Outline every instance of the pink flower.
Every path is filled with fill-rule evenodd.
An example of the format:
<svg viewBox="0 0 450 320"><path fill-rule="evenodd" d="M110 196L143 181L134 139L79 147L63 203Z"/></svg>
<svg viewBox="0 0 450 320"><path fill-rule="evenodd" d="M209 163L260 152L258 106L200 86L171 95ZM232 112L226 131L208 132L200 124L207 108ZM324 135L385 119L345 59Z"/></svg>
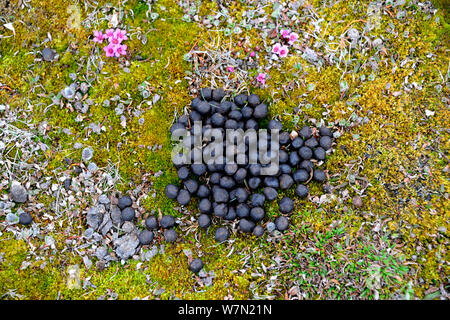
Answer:
<svg viewBox="0 0 450 320"><path fill-rule="evenodd" d="M119 45L117 46L116 47L116 57L119 57L121 55L126 55L127 45Z"/></svg>
<svg viewBox="0 0 450 320"><path fill-rule="evenodd" d="M289 37L289 42L288 40L289 45L293 45L298 39L299 37L297 33L294 32L290 34Z"/></svg>
<svg viewBox="0 0 450 320"><path fill-rule="evenodd" d="M105 36L109 39L113 38L114 36L114 30L112 29L109 29L105 30Z"/></svg>
<svg viewBox="0 0 450 320"><path fill-rule="evenodd" d="M94 33L94 37L93 41L98 43L102 43L103 39L104 41L105 35L101 32L103 31L99 31L95 30Z"/></svg>
<svg viewBox="0 0 450 320"><path fill-rule="evenodd" d="M266 74L264 73L259 73L257 77L256 78L257 81L264 85L266 80Z"/></svg>
<svg viewBox="0 0 450 320"><path fill-rule="evenodd" d="M111 44L109 44L102 49L105 51L107 57L112 57L116 55L117 49L116 51L116 46L110 43Z"/></svg>
<svg viewBox="0 0 450 320"><path fill-rule="evenodd" d="M257 54L253 51L250 52L250 57L255 57L256 55Z"/></svg>
<svg viewBox="0 0 450 320"><path fill-rule="evenodd" d="M281 44L279 43L278 43L274 45L272 49L272 52L276 54L279 54L281 48Z"/></svg>
<svg viewBox="0 0 450 320"><path fill-rule="evenodd" d="M227 71L231 73L234 72L234 67L232 66L228 66L227 69Z"/></svg>
<svg viewBox="0 0 450 320"><path fill-rule="evenodd" d="M116 46L120 44L122 40L118 38L117 39L115 36L111 38L109 38L110 45L111 44Z"/></svg>
<svg viewBox="0 0 450 320"><path fill-rule="evenodd" d="M122 30L117 28L114 32L114 37L120 40L121 43L122 41L123 40L127 40L128 38L126 34L127 34L126 30Z"/></svg>
<svg viewBox="0 0 450 320"><path fill-rule="evenodd" d="M280 33L281 33L282 38L288 39L290 34L290 30L284 29L282 29Z"/></svg>
<svg viewBox="0 0 450 320"><path fill-rule="evenodd" d="M282 59L283 58L287 56L289 51L287 46L282 46L279 50L279 55Z"/></svg>

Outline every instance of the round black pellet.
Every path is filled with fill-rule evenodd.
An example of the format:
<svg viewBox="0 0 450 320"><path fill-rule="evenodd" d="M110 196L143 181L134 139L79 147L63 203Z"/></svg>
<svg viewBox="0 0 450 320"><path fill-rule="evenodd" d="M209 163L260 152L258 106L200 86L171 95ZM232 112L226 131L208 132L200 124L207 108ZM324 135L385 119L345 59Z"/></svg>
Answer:
<svg viewBox="0 0 450 320"><path fill-rule="evenodd" d="M325 149L325 150L329 150L331 148L332 144L332 138L331 138L328 136L325 136L321 137L319 142L321 147Z"/></svg>
<svg viewBox="0 0 450 320"><path fill-rule="evenodd" d="M224 203L220 203L220 204L215 205L213 209L214 215L218 217L225 217L228 212L228 206L225 204Z"/></svg>
<svg viewBox="0 0 450 320"><path fill-rule="evenodd" d="M192 164L191 166L191 170L194 175L199 176L200 176L206 173L207 167L203 164Z"/></svg>
<svg viewBox="0 0 450 320"><path fill-rule="evenodd" d="M170 199L174 199L176 198L178 194L179 188L173 184L170 184L166 186L165 191L165 195Z"/></svg>
<svg viewBox="0 0 450 320"><path fill-rule="evenodd" d="M260 207L264 206L264 204L265 200L266 200L264 195L256 193L251 196L251 205L254 207Z"/></svg>
<svg viewBox="0 0 450 320"><path fill-rule="evenodd" d="M135 211L134 209L130 207L125 207L121 212L121 216L123 221L132 221L135 217Z"/></svg>
<svg viewBox="0 0 450 320"><path fill-rule="evenodd" d="M290 188L293 185L294 181L290 175L286 174L282 174L279 178L279 183L280 187L282 190L286 190Z"/></svg>
<svg viewBox="0 0 450 320"><path fill-rule="evenodd" d="M236 206L236 213L239 218L245 218L249 216L250 210L249 206L248 205L244 203L241 203Z"/></svg>
<svg viewBox="0 0 450 320"><path fill-rule="evenodd" d="M258 177L253 177L248 180L248 184L249 188L253 189L257 189L260 185L261 183L261 179Z"/></svg>
<svg viewBox="0 0 450 320"><path fill-rule="evenodd" d="M263 190L264 195L267 200L272 201L276 199L278 195L277 190L271 187L265 187Z"/></svg>
<svg viewBox="0 0 450 320"><path fill-rule="evenodd" d="M172 229L169 229L164 232L164 237L167 242L173 242L177 240L177 235L176 231Z"/></svg>
<svg viewBox="0 0 450 320"><path fill-rule="evenodd" d="M247 95L243 94L241 94L237 95L234 99L234 103L241 107L245 105L247 102Z"/></svg>
<svg viewBox="0 0 450 320"><path fill-rule="evenodd" d="M313 154L312 150L308 147L304 146L299 149L298 154L303 160L307 160L311 159Z"/></svg>
<svg viewBox="0 0 450 320"><path fill-rule="evenodd" d="M141 231L138 237L139 241L142 245L146 245L150 244L153 240L154 236L153 232L148 230L144 230L142 231Z"/></svg>
<svg viewBox="0 0 450 320"><path fill-rule="evenodd" d="M217 242L221 242L226 241L229 237L229 232L227 228L225 227L219 227L215 232L215 239Z"/></svg>
<svg viewBox="0 0 450 320"><path fill-rule="evenodd" d="M198 221L199 227L207 229L211 224L211 218L206 214L201 214L198 219Z"/></svg>
<svg viewBox="0 0 450 320"><path fill-rule="evenodd" d="M284 198L280 200L279 205L280 211L285 214L287 214L293 211L294 207L294 203L293 200L287 197L284 197Z"/></svg>
<svg viewBox="0 0 450 320"><path fill-rule="evenodd" d="M312 133L312 129L310 127L306 126L305 126L300 130L299 134L301 138L302 137L305 140L309 139L310 137L311 139Z"/></svg>
<svg viewBox="0 0 450 320"><path fill-rule="evenodd" d="M259 96L255 94L250 94L247 99L248 104L252 107L255 107L261 103Z"/></svg>
<svg viewBox="0 0 450 320"><path fill-rule="evenodd" d="M243 232L248 233L252 232L255 227L255 223L252 221L245 219L241 219L239 222L239 229Z"/></svg>
<svg viewBox="0 0 450 320"><path fill-rule="evenodd" d="M319 144L319 143L315 137L311 137L311 138L305 141L304 144L305 146L310 148L312 149L318 146Z"/></svg>
<svg viewBox="0 0 450 320"><path fill-rule="evenodd" d="M299 156L296 152L292 151L291 153L290 151L289 157L289 161L290 165L294 167L297 166L300 161L300 157Z"/></svg>
<svg viewBox="0 0 450 320"><path fill-rule="evenodd" d="M187 205L190 201L190 195L188 191L183 189L181 190L180 190L177 196L177 202L181 205Z"/></svg>
<svg viewBox="0 0 450 320"><path fill-rule="evenodd" d="M326 179L326 175L324 171L319 169L315 169L317 170L314 170L313 177L314 180L321 183L325 181Z"/></svg>
<svg viewBox="0 0 450 320"><path fill-rule="evenodd" d="M299 169L293 173L293 178L296 183L303 183L307 181L310 177L310 175L306 170L302 169Z"/></svg>
<svg viewBox="0 0 450 320"><path fill-rule="evenodd" d="M19 223L23 225L28 225L32 223L33 219L31 215L27 212L22 212L19 216Z"/></svg>
<svg viewBox="0 0 450 320"><path fill-rule="evenodd" d="M173 216L169 215L166 215L162 217L160 221L160 226L165 229L168 229L174 226L175 224L175 218Z"/></svg>
<svg viewBox="0 0 450 320"><path fill-rule="evenodd" d="M199 209L200 213L204 214L208 214L211 213L212 207L212 205L209 199L205 198L203 198L199 203Z"/></svg>
<svg viewBox="0 0 450 320"><path fill-rule="evenodd" d="M211 100L212 98L212 89L210 88L202 88L200 91L200 96L205 100Z"/></svg>
<svg viewBox="0 0 450 320"><path fill-rule="evenodd" d="M298 137L297 137L291 142L291 146L296 149L298 149L303 146L303 142L302 138Z"/></svg>
<svg viewBox="0 0 450 320"><path fill-rule="evenodd" d="M289 221L287 217L281 216L277 218L276 217L275 223L276 229L280 231L284 231L288 229L289 225Z"/></svg>
<svg viewBox="0 0 450 320"><path fill-rule="evenodd" d="M308 196L309 192L309 188L307 186L300 184L296 186L295 193L298 197L302 198L306 198Z"/></svg>
<svg viewBox="0 0 450 320"><path fill-rule="evenodd" d="M123 208L130 207L132 204L132 199L128 196L123 196L118 199L118 207L121 209L125 209Z"/></svg>
<svg viewBox="0 0 450 320"><path fill-rule="evenodd" d="M326 150L321 147L316 147L318 148L314 149L314 158L318 160L325 160L326 156Z"/></svg>
<svg viewBox="0 0 450 320"><path fill-rule="evenodd" d="M203 267L203 263L201 259L197 258L198 259L195 259L190 263L189 268L193 273L198 273Z"/></svg>
<svg viewBox="0 0 450 320"><path fill-rule="evenodd" d="M258 222L262 220L264 217L265 216L264 209L260 207L255 207L250 210L250 217L254 222Z"/></svg>
<svg viewBox="0 0 450 320"><path fill-rule="evenodd" d="M254 227L253 231L253 235L255 235L257 237L261 237L264 233L264 228L261 226L258 225Z"/></svg>
<svg viewBox="0 0 450 320"><path fill-rule="evenodd" d="M186 166L182 167L177 170L177 174L179 179L184 180L188 178L189 176L189 170Z"/></svg>
<svg viewBox="0 0 450 320"><path fill-rule="evenodd" d="M186 189L190 194L194 194L196 193L198 188L198 184L197 181L190 179L184 181L184 185Z"/></svg>
<svg viewBox="0 0 450 320"><path fill-rule="evenodd" d="M148 229L157 229L159 224L157 218L154 216L150 216L145 220L145 224Z"/></svg>
<svg viewBox="0 0 450 320"><path fill-rule="evenodd" d="M260 119L265 118L268 114L268 108L266 104L262 103L258 105L254 108L253 117L256 119Z"/></svg>
<svg viewBox="0 0 450 320"><path fill-rule="evenodd" d="M279 182L277 177L273 177L269 176L264 178L264 185L267 187L271 187L277 189L279 188Z"/></svg>
<svg viewBox="0 0 450 320"><path fill-rule="evenodd" d="M219 89L214 89L212 93L212 99L218 102L219 102L225 97L225 93L223 89L221 88L217 88Z"/></svg>

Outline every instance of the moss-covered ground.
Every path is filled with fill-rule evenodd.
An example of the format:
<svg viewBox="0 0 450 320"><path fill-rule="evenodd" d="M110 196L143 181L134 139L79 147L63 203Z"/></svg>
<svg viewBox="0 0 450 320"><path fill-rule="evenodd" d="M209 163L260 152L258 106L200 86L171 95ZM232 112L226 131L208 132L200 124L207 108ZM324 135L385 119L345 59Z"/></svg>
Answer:
<svg viewBox="0 0 450 320"><path fill-rule="evenodd" d="M69 250L61 252L67 235L62 227L53 231L57 250L47 249L45 262L31 258L26 240L16 240L6 232L0 233L0 296L7 299L11 290L27 299L90 299L117 297L121 299L146 298L222 299L228 297L243 299L259 297L285 299L298 287L298 297L311 299L438 298L443 290L449 290L449 218L448 133L450 114L448 106L450 66L448 40L449 26L447 1L436 1L438 12L430 19L410 0L402 7L408 14L406 20L395 19L398 7L380 17L380 25L368 32L371 36L384 38L384 50L370 54L378 63L378 69L359 68L361 61L358 51L352 52L347 66L325 65L320 72L301 56L291 55L282 64L282 69L270 69L265 89L248 83L250 91L261 95L270 105L270 116L280 115L286 127L290 128L309 119L324 119L342 130L336 149L328 158L326 165L332 186L342 186L328 202L296 200L297 205L289 232L270 241L235 233L232 243L217 245L209 232L190 233L148 262L130 261L123 265L116 263L101 271L94 268L86 270L80 257ZM172 0L154 1L151 11L160 15L155 19L146 14L149 8L143 0L108 1L123 14L121 23L135 34L139 33L147 38L145 44L135 36L127 41L128 55L120 61L107 57L100 73L87 62L101 48L92 43L92 30L107 28L107 21L100 19L91 27L74 22L68 1L30 1L26 8L18 9L19 1L11 0L0 11L4 23L13 22L14 32L0 25L0 34L13 36L0 39L0 104L7 104L13 109L32 110L33 123L47 121L50 151L42 155L48 162L45 174L50 175L61 166L65 157L80 159L82 150L74 150L73 145L77 141L94 147L94 159L99 167L120 162L119 170L124 182L117 187L124 192L146 174L162 170L163 174L154 180L156 199L150 198L144 203L145 209L177 214L173 202L163 196L165 184L178 181L170 160L171 149L169 128L175 117L191 100L189 80L185 78L196 70L184 57L195 46L200 49L210 41L210 36L200 24L184 20L182 8ZM91 133L76 120L77 113L58 105L49 106L54 96L70 82L71 72L93 79L88 97L95 102L83 121L103 124L107 130L99 135ZM368 2L350 0L323 7L322 1L309 1L326 21L333 22L333 28L323 29L322 38L338 37L351 25L357 25L366 19ZM213 270L216 276L212 286L201 288L188 267L184 249L190 249L195 254L202 252L206 270ZM131 117L124 129L114 111L115 105L105 106L104 101L117 95L132 102L124 112L140 109L144 124L138 124L139 117ZM80 264L82 279L88 279L95 287L70 289L66 286L67 266ZM162 98L152 105L140 105L143 99L137 87L144 83L153 96L157 94ZM60 56L56 62L36 61L45 45L54 48ZM234 1L229 8L229 16L239 17L247 5L242 1ZM256 30L245 33L251 46L264 46ZM214 12L217 3L204 1L199 8L202 16ZM89 5L77 5L82 21L95 10ZM319 199L324 193L319 185L312 185L311 196ZM363 206L352 206L352 197L362 195ZM405 79L422 87L404 90ZM97 8L108 8L107 1L99 0ZM272 204L270 215L277 216L277 204ZM32 239L34 247L43 245L43 240ZM22 271L21 266L27 258L32 263ZM151 152L147 146L162 145L160 149ZM69 128L75 135L64 134L62 128ZM392 24L398 36L386 30ZM307 31L315 26L308 24L301 27ZM293 112L298 105L304 105L299 113ZM342 79L349 87L341 90ZM41 45L50 33L51 41ZM210 85L206 77L201 85ZM39 199L45 204L53 199ZM352 71L343 74L342 67ZM124 69L125 59L131 63ZM189 209L196 214L193 204Z"/></svg>

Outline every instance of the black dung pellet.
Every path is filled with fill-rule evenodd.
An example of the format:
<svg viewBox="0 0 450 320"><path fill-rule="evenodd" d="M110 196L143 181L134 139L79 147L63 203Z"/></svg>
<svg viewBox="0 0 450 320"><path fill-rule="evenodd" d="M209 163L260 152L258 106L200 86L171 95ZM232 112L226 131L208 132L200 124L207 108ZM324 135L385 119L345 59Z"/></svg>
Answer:
<svg viewBox="0 0 450 320"><path fill-rule="evenodd" d="M289 226L289 222L288 218L284 217L285 216L279 216L275 221L275 225L278 231L283 231L287 230Z"/></svg>
<svg viewBox="0 0 450 320"><path fill-rule="evenodd" d="M260 207L255 207L250 210L250 217L254 222L258 222L262 220L264 217L265 216L264 209Z"/></svg>
<svg viewBox="0 0 450 320"><path fill-rule="evenodd" d="M211 224L211 218L206 214L201 214L198 219L198 221L199 227L204 228L208 228Z"/></svg>
<svg viewBox="0 0 450 320"><path fill-rule="evenodd" d="M255 223L249 220L245 219L241 219L239 222L239 229L243 232L248 233L252 232L255 226Z"/></svg>
<svg viewBox="0 0 450 320"><path fill-rule="evenodd" d="M267 200L272 201L276 199L278 195L277 191L274 188L270 187L265 187L263 190L263 192Z"/></svg>
<svg viewBox="0 0 450 320"><path fill-rule="evenodd" d="M265 200L266 200L264 195L256 193L251 196L251 205L254 207L263 207L264 205Z"/></svg>
<svg viewBox="0 0 450 320"><path fill-rule="evenodd" d="M241 203L237 205L236 209L236 213L239 218L247 218L249 216L250 210L250 209L247 204L243 203Z"/></svg>
<svg viewBox="0 0 450 320"><path fill-rule="evenodd" d="M164 232L164 237L167 242L173 242L177 240L177 235L176 231L172 229L169 229Z"/></svg>
<svg viewBox="0 0 450 320"><path fill-rule="evenodd" d="M22 212L19 216L19 223L23 225L30 225L33 220L31 215L27 212Z"/></svg>
<svg viewBox="0 0 450 320"><path fill-rule="evenodd" d="M154 216L150 216L145 220L145 224L148 229L157 229L158 227L158 221L156 217Z"/></svg>
<svg viewBox="0 0 450 320"><path fill-rule="evenodd" d="M217 242L221 242L226 241L229 237L229 232L227 228L225 227L219 227L215 232L215 239Z"/></svg>
<svg viewBox="0 0 450 320"><path fill-rule="evenodd" d="M132 205L132 199L128 196L123 196L118 199L118 207L121 209L123 209Z"/></svg>
<svg viewBox="0 0 450 320"><path fill-rule="evenodd" d="M166 186L165 191L165 195L170 199L175 199L177 197L179 189L178 188L178 187L172 184L170 184Z"/></svg>
<svg viewBox="0 0 450 320"><path fill-rule="evenodd" d="M300 184L296 187L295 192L295 193L298 197L302 198L306 198L308 196L309 192L309 188L307 186Z"/></svg>
<svg viewBox="0 0 450 320"><path fill-rule="evenodd" d="M197 258L198 259L195 259L190 263L189 268L193 273L198 273L203 267L203 263L201 259Z"/></svg>
<svg viewBox="0 0 450 320"><path fill-rule="evenodd" d="M141 231L138 237L139 241L142 245L147 245L151 243L154 237L154 235L152 231L146 230L142 230L144 231Z"/></svg>
<svg viewBox="0 0 450 320"><path fill-rule="evenodd" d="M162 217L160 221L160 226L165 229L167 229L173 227L175 224L175 218L173 216L169 215L166 215Z"/></svg>
<svg viewBox="0 0 450 320"><path fill-rule="evenodd" d="M135 211L134 209L130 207L125 207L121 212L121 216L123 221L132 221L134 219L135 215Z"/></svg>
<svg viewBox="0 0 450 320"><path fill-rule="evenodd" d="M209 199L205 198L199 202L199 209L200 213L207 214L211 213L212 207L212 205Z"/></svg>
<svg viewBox="0 0 450 320"><path fill-rule="evenodd" d="M190 195L188 191L183 189L181 190L180 190L177 196L177 202L181 205L187 205L190 201Z"/></svg>
<svg viewBox="0 0 450 320"><path fill-rule="evenodd" d="M303 160L307 160L311 159L313 154L311 149L308 147L304 146L299 149L298 154Z"/></svg>
<svg viewBox="0 0 450 320"><path fill-rule="evenodd" d="M285 214L287 214L293 211L294 207L294 203L293 200L287 197L284 197L284 198L280 200L279 205L280 211Z"/></svg>
<svg viewBox="0 0 450 320"><path fill-rule="evenodd" d="M321 183L325 181L326 180L326 176L325 172L319 169L315 169L317 170L314 170L313 177L314 180Z"/></svg>
<svg viewBox="0 0 450 320"><path fill-rule="evenodd" d="M255 226L253 230L253 235L255 235L257 237L261 237L264 233L264 229L263 227L258 225L259 226Z"/></svg>

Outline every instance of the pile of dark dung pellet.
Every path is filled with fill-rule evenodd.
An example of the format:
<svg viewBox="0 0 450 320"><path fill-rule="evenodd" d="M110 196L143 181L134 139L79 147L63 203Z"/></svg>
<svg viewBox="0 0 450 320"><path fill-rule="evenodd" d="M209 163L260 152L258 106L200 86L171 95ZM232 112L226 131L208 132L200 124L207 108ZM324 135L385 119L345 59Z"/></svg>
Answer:
<svg viewBox="0 0 450 320"><path fill-rule="evenodd" d="M165 192L167 197L176 201L182 206L186 206L193 196L199 198L198 206L199 210L198 225L203 228L208 228L212 222L211 216L228 221L239 219L239 230L262 237L265 229L260 225L265 217L264 205L266 201L275 201L280 190L287 190L295 185L295 195L305 199L309 193L308 183L312 180L322 184L327 179L324 171L314 166L316 162L325 160L327 151L331 149L333 141L332 129L326 127L312 128L306 126L297 131L288 132L282 130L282 123L277 120L264 120L268 115L268 106L255 94L239 94L231 100L225 99L227 93L222 89L202 88L199 97L192 99L190 113L180 116L178 120L171 128L172 135L178 130L186 130L192 139L188 139L191 152L187 155L187 159L194 160L195 141L194 134L194 123L201 121L203 137L201 144L201 153L210 152L208 146L215 139L204 139L208 130L218 129L224 138L227 129L260 130L265 128L269 132L279 129L279 164L277 172L271 175L263 175L262 171L268 164L260 159L255 163L250 163L250 149L247 140L241 141L245 146L244 164L236 161L229 163L226 158L228 146L224 145L223 155L216 157L212 163L174 163L182 187L172 184L167 185ZM293 213L294 201L288 197L283 197L279 202L279 208L282 214L275 221L276 228L280 231L288 230L290 220L285 216ZM219 227L215 233L216 240L221 242L229 238L230 233L227 227ZM239 147L233 151L237 158ZM267 123L266 128L261 127L263 123ZM270 145L270 134L267 138Z"/></svg>

